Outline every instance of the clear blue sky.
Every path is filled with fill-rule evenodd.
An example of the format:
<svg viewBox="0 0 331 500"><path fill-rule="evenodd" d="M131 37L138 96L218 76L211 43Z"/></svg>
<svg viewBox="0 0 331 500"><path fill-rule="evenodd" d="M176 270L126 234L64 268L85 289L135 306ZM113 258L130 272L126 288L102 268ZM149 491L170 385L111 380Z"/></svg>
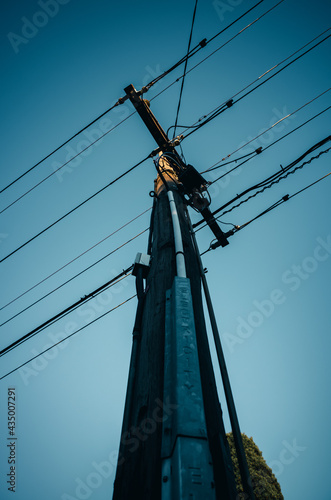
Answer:
<svg viewBox="0 0 331 500"><path fill-rule="evenodd" d="M204 258L242 431L253 438L277 476L286 500L330 500L329 461L330 439L329 429L331 232L330 223L330 177L233 235L228 247L207 253ZM2 68L1 117L1 189L125 95L122 89L131 83L139 89L186 54L194 1L120 2L76 0L2 2L0 19ZM0 381L0 497L5 500L13 497L6 484L8 466L7 391L14 386L17 395L16 500L111 499L114 471L109 466L101 477L99 467L102 462L110 463L119 442L136 303L134 299L28 365ZM188 126L330 26L331 3L287 0L190 73L186 78L179 123ZM155 170L150 160L0 264L2 306L35 285L150 206ZM155 149L155 143L136 114L0 215L0 253L1 259ZM329 39L183 142L185 158L201 172L330 87L330 43ZM131 265L137 252L146 252L147 232L1 328L1 349ZM213 210L298 157L310 147L330 134L330 111L326 112L210 188ZM2 358L0 377L51 345L65 331L70 334L136 293L131 276ZM1 323L149 226L148 212L140 218L0 311ZM128 102L69 144L0 195L0 211L97 137L101 130L116 125L134 110ZM325 155L223 218L223 222L241 225L288 193L292 194L330 171L330 155ZM247 0L199 1L192 43L211 37L255 3ZM330 105L330 91L253 142L253 148L270 144ZM150 103L164 129L174 124L179 92L179 82ZM267 0L189 61L189 69L277 2ZM150 99L181 74L181 68L152 88L145 98ZM201 252L207 249L213 235L207 228L197 233ZM230 429L220 382L219 387L226 427ZM251 151L248 147L231 158Z"/></svg>

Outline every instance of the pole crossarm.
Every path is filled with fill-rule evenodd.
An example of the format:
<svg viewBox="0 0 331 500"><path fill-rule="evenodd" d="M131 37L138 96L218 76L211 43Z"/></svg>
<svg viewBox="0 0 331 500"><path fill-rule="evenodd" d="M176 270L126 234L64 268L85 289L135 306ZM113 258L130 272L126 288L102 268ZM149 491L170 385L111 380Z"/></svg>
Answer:
<svg viewBox="0 0 331 500"><path fill-rule="evenodd" d="M179 156L175 149L174 145L169 139L167 135L155 117L149 106L149 101L141 98L139 92L137 92L133 85L131 84L124 89L124 90L140 116L158 145L161 151L174 152L182 165L182 161Z"/></svg>
<svg viewBox="0 0 331 500"><path fill-rule="evenodd" d="M229 243L225 234L221 229L212 214L208 206L207 200L201 195L201 188L206 189L207 183L192 165L185 165L175 148L179 140L170 141L167 135L154 115L149 106L149 101L141 98L141 92L137 92L133 85L129 84L124 90L156 142L159 148L152 153L164 152L170 153L174 161L171 162L171 166L177 174L179 182L183 189L185 194L189 196L189 201L201 214L213 233L217 241L215 248L219 246L225 247Z"/></svg>

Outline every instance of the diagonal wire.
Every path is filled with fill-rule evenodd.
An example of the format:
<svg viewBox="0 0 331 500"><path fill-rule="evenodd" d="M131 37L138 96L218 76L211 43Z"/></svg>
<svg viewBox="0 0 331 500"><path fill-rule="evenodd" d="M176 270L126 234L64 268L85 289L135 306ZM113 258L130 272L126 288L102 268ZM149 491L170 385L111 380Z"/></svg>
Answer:
<svg viewBox="0 0 331 500"><path fill-rule="evenodd" d="M106 283L87 295L81 298L73 304L68 307L47 320L46 321L18 339L14 341L9 345L0 350L0 357L1 357L39 333L55 323L77 309L87 302L96 297L102 293L118 283L124 279L128 277L128 273L131 267L125 270L124 270L117 276L110 280Z"/></svg>
<svg viewBox="0 0 331 500"><path fill-rule="evenodd" d="M75 207L62 216L42 230L24 243L8 254L0 260L0 263L4 262L7 259L21 249L34 240L42 234L72 213L89 201L109 187L122 178L132 171L148 159L152 155L149 155L137 163L132 167L123 173L93 194L86 199Z"/></svg>
<svg viewBox="0 0 331 500"><path fill-rule="evenodd" d="M120 122L104 133L99 137L64 163L33 186L22 194L0 211L0 215L4 212L39 186L69 163L87 150L94 145L108 134L115 129L125 121L135 114L136 111L134 111ZM68 142L72 139L68 139L70 140L66 142Z"/></svg>
<svg viewBox="0 0 331 500"><path fill-rule="evenodd" d="M144 233L150 229L148 228L145 229L121 245L105 255L87 267L58 286L25 308L1 325L1 326L8 322L27 310L47 297L67 284L93 267L108 257L113 254ZM22 294L14 299L10 303L15 301L30 291L29 289ZM3 308L7 306L10 304L6 304ZM36 286L39 284L35 285Z"/></svg>
<svg viewBox="0 0 331 500"><path fill-rule="evenodd" d="M150 208L146 210L120 227L95 244L59 268L53 272L19 295L4 305L0 307L0 311L2 310L17 300L22 297L35 288L49 279L63 269L74 262L87 253L106 240L139 218L146 213L151 210L151 206ZM131 239L127 241L133 241ZM110 252L114 254L114 251ZM6 323L2 323L0 326ZM121 249L123 245L120 247Z"/></svg>
<svg viewBox="0 0 331 500"><path fill-rule="evenodd" d="M70 334L56 343L49 347L45 349L41 352L36 355L8 372L4 375L0 377L0 380L4 379L4 378L13 373L27 364L46 352L52 349L69 338L70 338L87 327L99 320L120 307L131 300L137 295L135 294L113 308L99 316L100 317L96 318L89 323L83 326L74 332Z"/></svg>
<svg viewBox="0 0 331 500"><path fill-rule="evenodd" d="M117 103L116 103L96 118L73 135L67 140L60 145L47 155L22 174L12 181L6 186L0 190L0 194L6 190L38 166L47 159L52 156L55 152L59 151L62 147L69 143L70 141L76 137L93 124L95 123L113 109L119 104L118 100Z"/></svg>
<svg viewBox="0 0 331 500"><path fill-rule="evenodd" d="M175 137L176 133L176 130L181 102L184 84L186 72L188 61L188 55L190 51L191 42L192 38L193 30L195 19L197 7L198 0L196 0L194 9L193 16L190 33L187 51L187 56L185 61L183 77L181 83L179 98L176 115L173 137Z"/></svg>

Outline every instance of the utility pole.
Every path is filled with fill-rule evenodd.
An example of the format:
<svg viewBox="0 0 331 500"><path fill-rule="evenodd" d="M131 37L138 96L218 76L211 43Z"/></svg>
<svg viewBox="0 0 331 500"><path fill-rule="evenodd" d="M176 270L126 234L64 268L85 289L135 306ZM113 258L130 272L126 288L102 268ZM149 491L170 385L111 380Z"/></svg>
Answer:
<svg viewBox="0 0 331 500"><path fill-rule="evenodd" d="M148 106L131 84L125 91L159 146L153 153L161 155L157 162L159 174L155 182L150 234L147 255L138 254L133 272L136 276L138 304L133 334L133 342L127 391L113 500L178 500L187 499L234 500L237 496L231 459L223 422L210 353L202 305L200 265L185 204L189 203L198 208L216 237L218 245L226 246L228 241L209 211L208 203L201 193L204 187L204 180L194 168L183 163L175 149L176 141L171 143Z"/></svg>

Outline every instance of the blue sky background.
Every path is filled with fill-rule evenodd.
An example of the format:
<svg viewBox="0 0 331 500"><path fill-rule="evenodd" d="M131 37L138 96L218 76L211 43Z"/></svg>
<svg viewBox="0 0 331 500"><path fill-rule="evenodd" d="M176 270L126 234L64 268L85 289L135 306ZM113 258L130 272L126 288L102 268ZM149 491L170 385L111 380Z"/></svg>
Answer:
<svg viewBox="0 0 331 500"><path fill-rule="evenodd" d="M233 235L228 246L208 253L203 259L217 316L242 431L253 438L277 476L286 500L330 500L329 463L330 435L329 427L331 230L330 225L330 177ZM139 88L184 56L187 46L194 2L118 2L75 0L53 4L54 14L40 16L41 4L31 0L2 4L0 20L2 68L1 119L1 189L125 95L122 89L131 83ZM63 500L85 498L104 500L111 498L114 468L110 466L119 443L136 302L135 298L28 365L0 381L0 497L13 498L5 483L8 470L7 389L14 386L17 394L17 473L16 500ZM286 1L190 73L186 78L179 123L189 125L329 27L331 4L323 0ZM1 307L11 301L149 207L155 172L151 159L1 264ZM155 143L136 114L0 215L0 254L2 258L155 149ZM184 141L185 158L201 172L330 87L330 39ZM4 326L0 330L2 348L130 266L138 252L147 250L147 232ZM297 158L311 146L330 135L330 111L325 113L210 188L213 209ZM50 346L57 337L78 329L136 293L130 276L105 293L50 327L2 358L0 377ZM0 311L1 323L149 226L149 212ZM287 194L292 194L330 171L330 155L325 155L226 216L221 221L241 225ZM0 211L101 134L100 121L67 146L0 195ZM253 5L252 1L228 0L217 2L199 0L192 43L208 39ZM266 146L330 105L330 91L265 134L252 147ZM179 82L151 102L152 110L165 129L174 124L179 92ZM190 68L277 2L267 0L189 61ZM134 110L128 102L107 115L103 126L115 126ZM153 87L146 96L149 100L181 74L182 67ZM8 37L9 32L23 37L26 20L40 26L27 32L30 37L14 47ZM207 249L213 237L208 228L197 232L201 252ZM221 384L219 386L226 428L230 430ZM96 471L101 462L106 462L104 476ZM255 313L263 306L265 313Z"/></svg>

